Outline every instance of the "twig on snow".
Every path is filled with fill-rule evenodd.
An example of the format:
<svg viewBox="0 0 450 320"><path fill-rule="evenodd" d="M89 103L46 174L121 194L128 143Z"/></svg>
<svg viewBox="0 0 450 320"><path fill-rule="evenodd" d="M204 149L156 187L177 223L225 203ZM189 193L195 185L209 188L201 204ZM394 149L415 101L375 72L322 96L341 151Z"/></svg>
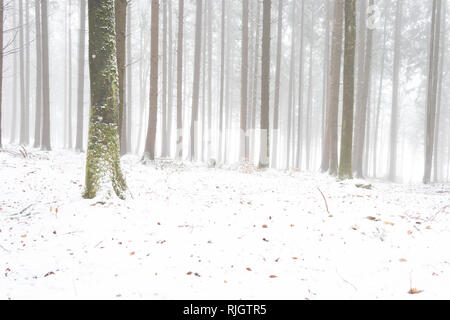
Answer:
<svg viewBox="0 0 450 320"><path fill-rule="evenodd" d="M321 188L317 187L318 190L322 196L323 199L325 203L326 209L328 214L330 214L329 208L328 205L326 198L323 193L320 189Z"/></svg>

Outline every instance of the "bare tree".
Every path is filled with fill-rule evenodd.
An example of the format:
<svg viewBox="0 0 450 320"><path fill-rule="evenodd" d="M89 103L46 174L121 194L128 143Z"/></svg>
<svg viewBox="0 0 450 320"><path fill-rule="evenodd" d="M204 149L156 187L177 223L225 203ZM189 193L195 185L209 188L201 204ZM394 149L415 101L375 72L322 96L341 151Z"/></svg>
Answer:
<svg viewBox="0 0 450 320"><path fill-rule="evenodd" d="M43 120L42 141L41 150L51 151L50 120L50 103L49 80L49 45L48 34L49 36L48 27L48 0L42 0L41 3L42 27L42 56L43 78Z"/></svg>
<svg viewBox="0 0 450 320"><path fill-rule="evenodd" d="M3 25L4 7L3 0L0 0L0 150L2 147L2 109L3 87L3 29L4 29Z"/></svg>
<svg viewBox="0 0 450 320"><path fill-rule="evenodd" d="M248 160L248 150L247 127L247 116L248 94L248 37L249 4L247 0L242 0L242 46L241 79L241 100L240 123L240 160Z"/></svg>
<svg viewBox="0 0 450 320"><path fill-rule="evenodd" d="M278 7L278 14L277 37L277 47L276 70L275 80L274 105L273 133L272 152L272 167L277 168L278 146L279 115L280 93L281 64L282 46L282 39L283 17L283 0L279 0ZM294 33L294 30L291 31Z"/></svg>
<svg viewBox="0 0 450 320"><path fill-rule="evenodd" d="M126 26L127 4L127 0L115 0L115 19L117 58L119 82L119 127L120 145L121 155L125 154L127 149L126 142L126 103L125 99L126 89L126 76L125 72L126 68Z"/></svg>
<svg viewBox="0 0 450 320"><path fill-rule="evenodd" d="M35 17L36 39L36 94L35 98L36 108L35 121L34 148L39 148L41 144L42 117L42 50L41 23L41 14L40 5L39 1L35 1Z"/></svg>

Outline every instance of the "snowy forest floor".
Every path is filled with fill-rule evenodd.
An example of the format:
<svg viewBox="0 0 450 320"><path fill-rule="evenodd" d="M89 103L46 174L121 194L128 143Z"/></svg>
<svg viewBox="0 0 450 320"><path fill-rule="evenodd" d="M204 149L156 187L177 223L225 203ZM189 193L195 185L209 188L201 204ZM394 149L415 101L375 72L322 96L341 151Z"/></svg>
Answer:
<svg viewBox="0 0 450 320"><path fill-rule="evenodd" d="M194 164L158 161L153 165L142 165L138 157L125 156L122 163L133 198L125 201L112 200L105 203L81 198L84 175L85 155L66 151L42 152L34 150L25 157L17 153L18 147L8 146L9 152L0 152L0 299L36 298L41 299L229 299L410 299L449 298L450 268L450 185L400 185L374 181L339 181L326 175L316 173L265 171L254 170L250 167L216 169ZM358 183L371 185L366 188L356 187ZM322 193L329 207L329 214Z"/></svg>

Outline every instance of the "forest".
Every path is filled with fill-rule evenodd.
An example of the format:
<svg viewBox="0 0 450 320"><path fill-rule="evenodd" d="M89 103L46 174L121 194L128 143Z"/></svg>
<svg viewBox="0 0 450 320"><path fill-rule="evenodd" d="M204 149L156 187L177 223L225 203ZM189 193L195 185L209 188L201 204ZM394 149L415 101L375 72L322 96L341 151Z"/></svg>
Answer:
<svg viewBox="0 0 450 320"><path fill-rule="evenodd" d="M448 0L0 0L0 267L6 270L0 278L0 298L124 298L153 299L202 298L265 299L370 298L449 298L444 283L450 280L450 254L440 251L439 244L450 239L450 95Z"/></svg>

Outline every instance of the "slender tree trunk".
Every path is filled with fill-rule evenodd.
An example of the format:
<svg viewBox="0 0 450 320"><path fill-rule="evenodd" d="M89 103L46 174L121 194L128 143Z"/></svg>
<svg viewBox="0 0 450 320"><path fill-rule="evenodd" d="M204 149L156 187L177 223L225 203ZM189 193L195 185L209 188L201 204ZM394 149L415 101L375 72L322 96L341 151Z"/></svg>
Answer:
<svg viewBox="0 0 450 320"><path fill-rule="evenodd" d="M68 31L69 35L68 40L69 44L68 53L69 59L68 57L69 71L69 79L68 84L69 82L68 93L68 113L67 118L68 126L67 130L68 134L68 148L71 149L73 148L73 143L72 134L73 136L72 127L72 73L72 42L71 21L70 16L71 18L71 12L72 4L71 6L72 1L69 1L69 29Z"/></svg>
<svg viewBox="0 0 450 320"><path fill-rule="evenodd" d="M168 111L167 122L167 142L166 151L167 157L171 155L172 128L173 108L173 31L172 26L173 28L172 21L172 0L168 0L168 31L169 35L168 46L168 108L167 113Z"/></svg>
<svg viewBox="0 0 450 320"><path fill-rule="evenodd" d="M4 7L3 0L0 0L0 150L2 147L2 129L3 131L2 122L2 107L3 87L3 35L3 25Z"/></svg>
<svg viewBox="0 0 450 320"><path fill-rule="evenodd" d="M309 64L309 75L308 94L306 116L306 142L305 140L306 147L305 151L306 163L306 170L309 171L311 162L311 146L312 142L311 140L312 134L311 130L312 126L312 120L313 98L313 48L314 40L313 29L311 29L310 34L310 48L309 53L310 51ZM311 7L311 24L314 25L314 7Z"/></svg>
<svg viewBox="0 0 450 320"><path fill-rule="evenodd" d="M438 0L433 0L432 23L432 32L430 44L429 68L428 87L427 108L426 133L425 150L425 165L423 182L426 184L430 183L432 167L435 137L437 99L438 73L440 40L441 18L441 10L442 2Z"/></svg>
<svg viewBox="0 0 450 320"><path fill-rule="evenodd" d="M367 111L369 102L369 94L371 74L372 54L373 29L365 27L366 23L364 23L364 33L367 32L365 46L366 46L365 50L360 50L360 55L365 51L365 57L360 59L364 61L359 66L364 69L360 75L362 78L359 85L361 90L360 97L357 101L356 116L354 137L353 162L354 170L357 178L363 178L363 163L365 146L366 134ZM366 16L367 7L363 5L364 10L360 13ZM369 6L374 6L374 0L370 0ZM360 46L364 44L360 42Z"/></svg>
<svg viewBox="0 0 450 320"><path fill-rule="evenodd" d="M89 55L91 102L90 124L86 166L86 184L84 197L90 199L95 198L99 192L113 192L121 199L125 199L126 184L120 166L119 115L119 91L115 25L115 9L113 0L104 0L100 2L93 0L89 0L88 10L89 14Z"/></svg>
<svg viewBox="0 0 450 320"><path fill-rule="evenodd" d="M219 132L218 155L218 161L221 162L222 160L222 153L223 145L222 147L223 135L223 120L224 98L224 92L225 70L225 33L226 11L225 0L222 0L222 13L221 30L222 28L221 35L221 63L220 86L220 92L219 115Z"/></svg>
<svg viewBox="0 0 450 320"><path fill-rule="evenodd" d="M321 168L322 172L328 171L333 175L337 175L337 150L338 120L340 93L341 65L342 57L343 27L344 0L336 0L335 2L333 23L330 74L327 81L328 90L327 109L325 135L322 148L322 163Z"/></svg>
<svg viewBox="0 0 450 320"><path fill-rule="evenodd" d="M248 0L242 0L242 42L241 75L241 99L240 122L240 160L248 160L248 150L247 127L247 116L248 94L248 36L249 4Z"/></svg>
<svg viewBox="0 0 450 320"><path fill-rule="evenodd" d="M26 122L27 106L26 102L25 69L25 53L24 46L25 48L24 31L24 21L23 16L24 12L23 7L23 0L19 0L19 45L20 49L19 53L20 71L20 88L19 86L20 94L21 105L20 118L20 141L19 139L21 145L27 145L26 130L28 126Z"/></svg>
<svg viewBox="0 0 450 320"><path fill-rule="evenodd" d="M167 138L167 66L167 17L167 0L162 0L162 48L162 71L161 106L162 115L161 118L161 157L167 157L167 147L168 143Z"/></svg>
<svg viewBox="0 0 450 320"><path fill-rule="evenodd" d="M26 16L25 25L25 42L24 46L25 54L25 108L23 132L23 145L29 145L30 141L30 80L30 29L29 6L29 0L25 0L24 5L25 3L25 18Z"/></svg>
<svg viewBox="0 0 450 320"><path fill-rule="evenodd" d="M177 127L176 158L181 159L183 155L183 115L182 111L183 99L183 35L184 13L184 0L179 0L178 19L178 41L177 48L178 46L177 59Z"/></svg>
<svg viewBox="0 0 450 320"><path fill-rule="evenodd" d="M353 124L354 102L354 75L355 55L356 33L356 0L345 0L345 41L344 64L343 114L342 119L341 147L339 171L339 179L352 179L352 146Z"/></svg>
<svg viewBox="0 0 450 320"><path fill-rule="evenodd" d="M159 69L158 71L159 53L159 0L152 0L151 11L151 46L150 77L150 108L148 124L147 136L144 154L144 160L155 160L155 147L157 123L158 107L158 77Z"/></svg>
<svg viewBox="0 0 450 320"><path fill-rule="evenodd" d="M127 86L126 101L127 99L126 106L127 106L126 111L126 147L127 147L125 152L132 152L132 115L133 117L132 105L133 97L132 99L133 91L133 80L132 73L133 69L132 52L132 28L131 30L132 12L130 4L128 2L127 18L126 16L127 24L127 32L126 36L127 48L127 52L126 57L127 61L126 74L127 78L126 82Z"/></svg>
<svg viewBox="0 0 450 320"><path fill-rule="evenodd" d="M121 155L126 154L126 105L125 101L126 85L125 65L126 59L126 24L127 4L127 0L115 0L115 26L116 36L117 58L119 81L119 130Z"/></svg>
<svg viewBox="0 0 450 320"><path fill-rule="evenodd" d="M255 153L256 137L256 114L258 90L259 66L259 56L261 47L260 40L261 26L260 28L261 12L261 1L257 1L256 10L257 10L255 23L256 31L255 39L253 71L252 99L251 118L251 150L250 152L252 161L256 157Z"/></svg>
<svg viewBox="0 0 450 320"><path fill-rule="evenodd" d="M402 10L403 0L397 0L397 10L396 17L395 38L394 57L393 78L392 108L391 115L390 149L389 170L389 175L388 177L390 181L395 181L397 174L397 160L398 138L398 116L399 112L398 107L398 96L400 64L400 46L401 38L402 16Z"/></svg>
<svg viewBox="0 0 450 320"><path fill-rule="evenodd" d="M271 0L263 0L263 25L262 48L261 75L261 108L260 131L261 132L260 139L260 149L259 168L265 168L269 165L270 155L269 125L269 123L270 79L270 60L271 14Z"/></svg>
<svg viewBox="0 0 450 320"><path fill-rule="evenodd" d="M295 2L292 2L291 21L291 40L290 65L289 86L287 116L287 124L286 155L286 168L289 169L290 165L291 140L291 125L293 116L294 94L295 72L294 74L295 60L295 31L294 33L295 25Z"/></svg>
<svg viewBox="0 0 450 320"><path fill-rule="evenodd" d="M17 87L18 81L17 77L18 73L17 68L18 70L17 52L16 54L17 48L17 40L18 39L14 38L12 43L14 52L13 57L13 78L12 76L13 82L12 95L13 99L12 104L12 112L11 125L10 142L14 144L16 140L17 122L17 118L18 104L17 97L18 99L17 92ZM16 11L17 7L16 5L16 1L13 1L13 10L12 14L13 18L13 27L17 29L17 16Z"/></svg>
<svg viewBox="0 0 450 320"><path fill-rule="evenodd" d="M41 21L40 2L35 0L35 17L36 39L36 93L35 97L36 109L35 119L34 148L39 148L41 145L42 115L42 54L41 52L42 48L41 25Z"/></svg>
<svg viewBox="0 0 450 320"><path fill-rule="evenodd" d="M202 12L203 8L202 4L202 0L196 0L196 21L195 42L194 65L193 94L192 103L191 125L190 132L190 153L191 161L198 160L198 136L198 114L199 100L200 78L201 47L202 25Z"/></svg>
<svg viewBox="0 0 450 320"><path fill-rule="evenodd" d="M211 1L207 1L208 15L208 135L207 152L207 156L208 162L211 158L212 150L212 50L213 42L212 35L213 37L212 30L212 18L213 12L212 8Z"/></svg>
<svg viewBox="0 0 450 320"><path fill-rule="evenodd" d="M83 144L84 122L84 80L85 58L85 38L86 16L86 0L80 0L80 27L79 34L78 57L78 89L77 96L77 124L76 145L75 147L76 151L81 152L84 150Z"/></svg>
<svg viewBox="0 0 450 320"><path fill-rule="evenodd" d="M322 119L321 123L322 127L321 134L322 132L322 144L325 139L326 118L327 104L327 93L328 88L327 84L330 71L330 29L330 7L331 2L327 1L325 7L326 5L325 32L325 39L323 63L324 67L323 76L323 81L322 104Z"/></svg>
<svg viewBox="0 0 450 320"><path fill-rule="evenodd" d="M305 1L302 1L301 10L300 38L300 46L299 69L299 95L298 104L297 135L297 141L296 164L296 168L301 169L303 153L302 154L303 144L303 127L302 123L303 115L303 89L304 85L303 81L304 57L304 30L305 22L304 24L305 16Z"/></svg>
<svg viewBox="0 0 450 320"><path fill-rule="evenodd" d="M279 116L280 92L281 65L281 60L282 50L281 52L282 44L282 39L283 17L283 0L279 0L278 7L278 14L277 37L277 47L276 70L275 80L274 105L274 116L273 125L272 158L272 167L277 168L278 144ZM291 31L294 33L294 30ZM294 45L294 43L291 44Z"/></svg>
<svg viewBox="0 0 450 320"><path fill-rule="evenodd" d="M381 61L381 67L379 84L379 88L377 106L375 120L374 136L373 151L373 177L377 178L377 167L378 145L378 138L379 126L381 110L381 103L383 87L384 74L385 66L386 44L387 34L386 30L387 26L387 17L385 13L384 23L383 40L383 45Z"/></svg>
<svg viewBox="0 0 450 320"><path fill-rule="evenodd" d="M42 150L51 151L50 132L50 109L49 76L49 59L48 20L48 0L41 0L42 29L42 56L43 78L43 121L42 142L41 146Z"/></svg>
<svg viewBox="0 0 450 320"><path fill-rule="evenodd" d="M441 143L440 135L442 107L442 100L443 96L442 92L443 88L443 82L445 66L446 47L447 43L446 34L446 22L445 18L446 14L446 1L444 0L442 6L442 13L441 17L442 21L441 32L441 38L440 40L442 44L440 51L439 65L438 70L439 68L437 95L437 105L436 122L434 150L433 160L434 172L434 176L433 178L434 182L438 182L441 178L440 171L441 173L440 158L440 141Z"/></svg>

